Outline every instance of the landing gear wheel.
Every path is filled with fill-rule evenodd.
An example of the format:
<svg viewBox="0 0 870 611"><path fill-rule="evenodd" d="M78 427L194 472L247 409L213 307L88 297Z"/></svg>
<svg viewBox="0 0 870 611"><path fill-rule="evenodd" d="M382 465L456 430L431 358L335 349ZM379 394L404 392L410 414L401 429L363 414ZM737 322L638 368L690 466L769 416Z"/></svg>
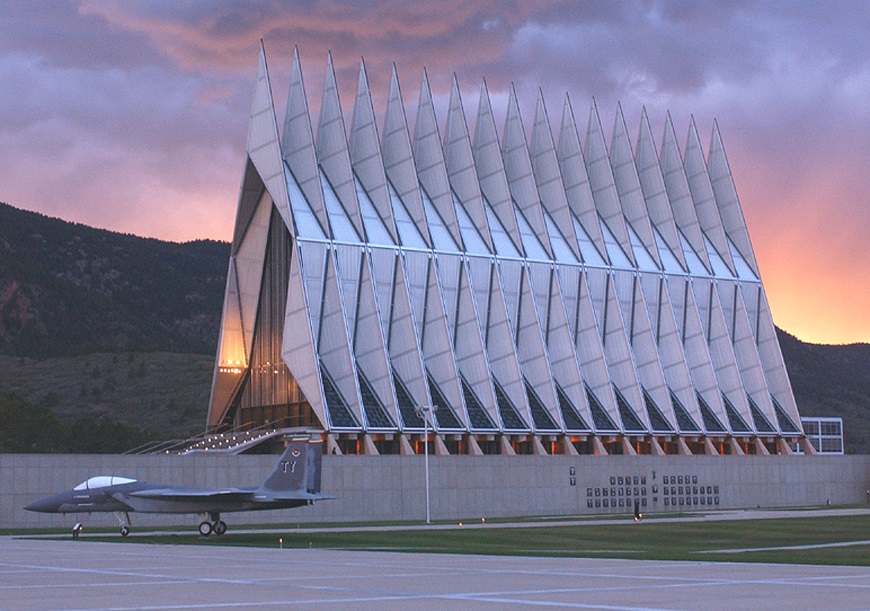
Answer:
<svg viewBox="0 0 870 611"><path fill-rule="evenodd" d="M213 526L213 531L216 536L222 536L227 531L227 525L224 521L220 520L215 522Z"/></svg>
<svg viewBox="0 0 870 611"><path fill-rule="evenodd" d="M208 537L212 533L213 529L212 524L207 521L203 521L199 526L199 533L204 537Z"/></svg>
<svg viewBox="0 0 870 611"><path fill-rule="evenodd" d="M126 537L129 535L130 531L129 527L125 525L121 527L120 532L120 533L122 537Z"/></svg>

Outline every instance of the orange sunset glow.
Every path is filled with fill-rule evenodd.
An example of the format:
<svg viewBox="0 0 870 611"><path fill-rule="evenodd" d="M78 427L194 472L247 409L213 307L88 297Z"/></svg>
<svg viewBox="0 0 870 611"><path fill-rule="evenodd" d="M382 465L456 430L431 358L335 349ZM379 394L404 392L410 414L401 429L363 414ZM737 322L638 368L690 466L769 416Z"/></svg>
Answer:
<svg viewBox="0 0 870 611"><path fill-rule="evenodd" d="M0 9L0 140L5 156L0 168L0 202L98 227L169 240L230 239L242 170L259 40L264 40L276 106L282 116L294 47L300 51L311 115L317 116L327 52L332 52L346 121L352 110L360 58L364 57L379 119L383 113L392 63L396 64L409 114L415 109L422 72L426 68L440 122L444 120L451 79L457 75L472 130L477 106L477 90L485 80L501 129L508 90L515 85L528 134L539 87L553 118L569 93L578 123L584 126L594 97L608 135L620 102L633 139L644 107L660 144L666 111L670 111L681 143L693 116L706 147L714 121L718 121L776 325L803 340L816 343L870 342L870 111L870 13L865 9L831 11L805 4L731 4L535 2L518 5L499 1L410 4L396 0L373 2L247 2L187 4L87 1L4 4Z"/></svg>

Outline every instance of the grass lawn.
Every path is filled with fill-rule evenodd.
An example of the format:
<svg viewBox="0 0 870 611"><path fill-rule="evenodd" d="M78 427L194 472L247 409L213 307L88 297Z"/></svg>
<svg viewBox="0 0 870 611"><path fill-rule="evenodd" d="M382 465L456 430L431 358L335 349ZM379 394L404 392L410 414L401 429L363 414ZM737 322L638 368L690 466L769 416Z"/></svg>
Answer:
<svg viewBox="0 0 870 611"><path fill-rule="evenodd" d="M837 543L870 540L870 515L851 516L696 522L666 522L653 520L597 525L579 523L567 526L459 528L436 530L404 530L400 528L378 531L309 532L304 529L290 529L282 533L255 533L235 530L220 538L203 538L193 533L189 535L148 535L143 533L131 539L122 539L116 535L99 538L108 541L134 541L139 543L269 547L278 547L280 538L284 548L322 548L470 554L622 558L709 561L790 563L870 566L870 544L830 546ZM807 549L775 549L773 548L824 545Z"/></svg>

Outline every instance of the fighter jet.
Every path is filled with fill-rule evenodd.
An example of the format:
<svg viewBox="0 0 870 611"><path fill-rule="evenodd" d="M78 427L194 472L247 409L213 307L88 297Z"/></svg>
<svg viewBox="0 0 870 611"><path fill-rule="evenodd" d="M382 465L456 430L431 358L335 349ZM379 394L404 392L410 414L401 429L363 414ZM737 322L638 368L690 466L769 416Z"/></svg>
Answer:
<svg viewBox="0 0 870 611"><path fill-rule="evenodd" d="M148 483L117 476L99 476L93 477L67 491L35 501L24 508L29 511L48 513L77 513L112 512L119 519L121 536L127 537L131 529L130 512L178 514L192 513L200 516L199 532L202 536L223 535L228 527L221 517L221 512L232 512L292 508L312 504L316 501L333 498L320 493L322 450L320 439L298 438L292 438L271 473L259 487L212 489Z"/></svg>

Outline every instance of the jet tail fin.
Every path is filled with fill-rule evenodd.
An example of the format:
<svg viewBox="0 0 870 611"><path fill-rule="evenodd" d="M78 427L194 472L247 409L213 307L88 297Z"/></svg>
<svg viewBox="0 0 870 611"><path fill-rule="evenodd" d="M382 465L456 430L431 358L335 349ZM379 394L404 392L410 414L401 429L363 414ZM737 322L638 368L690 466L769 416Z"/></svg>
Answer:
<svg viewBox="0 0 870 611"><path fill-rule="evenodd" d="M322 445L320 438L311 438L307 437L293 437L272 471L260 487L259 492L273 496L280 496L289 492L303 492L316 495L320 492L321 480Z"/></svg>

